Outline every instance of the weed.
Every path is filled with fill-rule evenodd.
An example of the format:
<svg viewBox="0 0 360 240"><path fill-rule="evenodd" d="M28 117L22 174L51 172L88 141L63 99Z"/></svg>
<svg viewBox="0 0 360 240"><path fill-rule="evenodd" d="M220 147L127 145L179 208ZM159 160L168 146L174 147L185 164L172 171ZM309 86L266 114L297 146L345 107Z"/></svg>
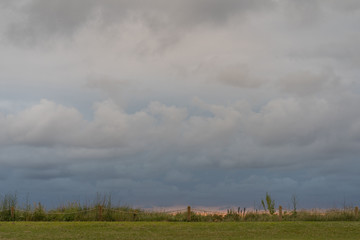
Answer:
<svg viewBox="0 0 360 240"><path fill-rule="evenodd" d="M266 203L266 207L265 204L264 200L261 200L261 203L265 211L268 210L271 216L272 215L275 213L275 202L271 197L269 193L266 193L266 199L265 197Z"/></svg>

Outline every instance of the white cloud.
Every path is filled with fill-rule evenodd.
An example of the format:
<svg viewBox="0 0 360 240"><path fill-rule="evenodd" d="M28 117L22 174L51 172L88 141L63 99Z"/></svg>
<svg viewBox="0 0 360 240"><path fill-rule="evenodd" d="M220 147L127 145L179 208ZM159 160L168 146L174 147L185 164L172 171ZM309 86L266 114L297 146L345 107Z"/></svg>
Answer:
<svg viewBox="0 0 360 240"><path fill-rule="evenodd" d="M3 128L2 141L6 143L14 143L36 145L49 145L61 143L65 140L65 141L76 132L77 132L81 129L84 122L80 113L76 110L72 108L68 108L43 99L39 104L31 107L13 115L14 114L9 114L3 117L3 123L2 130ZM67 134L63 135L65 131Z"/></svg>

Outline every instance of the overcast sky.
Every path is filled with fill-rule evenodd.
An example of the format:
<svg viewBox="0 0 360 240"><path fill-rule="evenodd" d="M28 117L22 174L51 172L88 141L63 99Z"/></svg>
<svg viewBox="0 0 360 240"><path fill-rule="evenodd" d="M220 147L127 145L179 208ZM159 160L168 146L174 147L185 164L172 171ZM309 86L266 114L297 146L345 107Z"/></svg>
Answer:
<svg viewBox="0 0 360 240"><path fill-rule="evenodd" d="M2 194L16 191L21 196L28 193L32 199L55 205L60 201L92 198L96 192L110 193L123 203L139 206L170 206L185 205L257 207L267 191L271 193L277 203L289 206L292 193L298 195L299 207L342 207L344 202L354 205L360 204L360 83L360 2L356 0L176 0L172 1L164 0L1 0L0 5L0 189Z"/></svg>

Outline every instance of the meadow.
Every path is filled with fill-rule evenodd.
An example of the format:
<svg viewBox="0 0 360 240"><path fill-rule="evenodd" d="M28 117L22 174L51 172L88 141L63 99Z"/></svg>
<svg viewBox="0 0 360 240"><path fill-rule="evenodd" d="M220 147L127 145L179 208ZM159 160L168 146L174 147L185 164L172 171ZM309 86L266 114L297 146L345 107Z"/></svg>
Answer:
<svg viewBox="0 0 360 240"><path fill-rule="evenodd" d="M44 222L0 222L0 240L10 240L21 239L25 240L44 239L60 240L65 239L107 239L140 240L145 239L150 240L175 239L195 239L199 240L224 239L287 239L291 240L304 239L315 239L319 240L340 239L360 239L360 222L303 222L299 221L295 222L223 222L217 223L195 222L187 223L189 222Z"/></svg>

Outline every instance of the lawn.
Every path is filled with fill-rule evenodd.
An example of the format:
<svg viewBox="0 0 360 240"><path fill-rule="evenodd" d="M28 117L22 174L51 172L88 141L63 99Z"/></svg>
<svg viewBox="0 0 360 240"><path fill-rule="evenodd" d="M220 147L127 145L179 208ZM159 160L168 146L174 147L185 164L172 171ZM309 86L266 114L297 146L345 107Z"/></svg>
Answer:
<svg viewBox="0 0 360 240"><path fill-rule="evenodd" d="M153 240L170 239L240 239L315 239L319 240L342 239L360 239L360 222L244 222L198 223L146 222L13 222L0 222L0 240L11 239L22 239L26 240L43 239L50 239L54 240L59 239L125 239L129 240L146 239Z"/></svg>

